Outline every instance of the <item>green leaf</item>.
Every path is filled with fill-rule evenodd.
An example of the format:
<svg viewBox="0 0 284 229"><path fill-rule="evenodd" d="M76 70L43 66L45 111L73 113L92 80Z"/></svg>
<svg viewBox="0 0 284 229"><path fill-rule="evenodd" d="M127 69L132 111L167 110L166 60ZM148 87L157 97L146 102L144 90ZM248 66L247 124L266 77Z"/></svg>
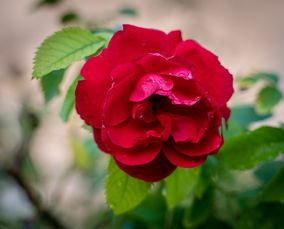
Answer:
<svg viewBox="0 0 284 229"><path fill-rule="evenodd" d="M166 200L169 207L172 208L174 207L183 201L194 189L198 181L200 173L200 167L196 167L191 169L177 168L172 175L171 175L165 180L166 184Z"/></svg>
<svg viewBox="0 0 284 229"><path fill-rule="evenodd" d="M75 91L77 84L79 80L83 79L83 77L79 75L80 76L77 76L68 89L68 90L65 97L62 105L60 111L60 115L61 119L65 122L68 121L69 116L74 106L75 102Z"/></svg>
<svg viewBox="0 0 284 229"><path fill-rule="evenodd" d="M244 88L248 88L252 86L257 82L260 80L266 80L272 83L277 84L279 80L277 75L272 73L259 72L261 73L256 73L249 75L245 77L242 77L237 80L237 82L239 85L239 86Z"/></svg>
<svg viewBox="0 0 284 229"><path fill-rule="evenodd" d="M46 39L40 46L35 56L34 61L33 74L33 78L40 78L52 71L60 69L65 68L70 64L74 62L82 59L95 53L103 47L105 43L104 41L97 37L87 30L80 28L75 27L73 28L67 28L57 32Z"/></svg>
<svg viewBox="0 0 284 229"><path fill-rule="evenodd" d="M254 107L250 105L245 105L241 106L238 106L234 107L231 109L232 113L230 120L232 120L242 125L248 125L254 122L260 121L268 118L272 116L270 115L260 115L256 113Z"/></svg>
<svg viewBox="0 0 284 229"><path fill-rule="evenodd" d="M184 215L183 222L184 226L187 228L193 228L204 222L211 214L213 207L214 195L212 187L208 187L206 191L200 199L195 199L192 205L187 208Z"/></svg>
<svg viewBox="0 0 284 229"><path fill-rule="evenodd" d="M227 140L221 149L217 157L218 157L219 161L231 169L242 170L248 169L254 167L257 163L274 158L284 151L284 130L279 128L269 127L262 127L255 130L232 138Z"/></svg>
<svg viewBox="0 0 284 229"><path fill-rule="evenodd" d="M263 191L260 195L259 199L263 201L277 201L284 202L284 165L268 184L264 187Z"/></svg>
<svg viewBox="0 0 284 229"><path fill-rule="evenodd" d="M43 76L40 81L41 87L44 95L44 99L46 104L49 102L56 96L60 93L59 87L61 82L62 82L65 70L66 69L59 69L61 70L56 70L51 72L48 74Z"/></svg>
<svg viewBox="0 0 284 229"><path fill-rule="evenodd" d="M256 112L263 115L271 113L274 107L275 106L279 103L282 98L282 93L274 86L272 84L261 89L262 90L258 93L256 101Z"/></svg>
<svg viewBox="0 0 284 229"><path fill-rule="evenodd" d="M106 186L105 188L106 192L106 196L107 202L116 215L121 214L137 206L146 196L150 187L150 183L145 182L131 177L119 169L115 164L114 160L110 160L108 171L110 173L106 179Z"/></svg>

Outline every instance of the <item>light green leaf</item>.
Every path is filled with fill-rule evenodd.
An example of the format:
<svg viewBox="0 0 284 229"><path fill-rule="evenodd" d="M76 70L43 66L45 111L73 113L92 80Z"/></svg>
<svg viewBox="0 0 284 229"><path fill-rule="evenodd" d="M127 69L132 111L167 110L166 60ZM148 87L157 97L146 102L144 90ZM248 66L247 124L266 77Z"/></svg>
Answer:
<svg viewBox="0 0 284 229"><path fill-rule="evenodd" d="M261 73L256 73L249 75L245 77L242 77L237 80L237 84L238 83L240 87L248 88L252 86L257 82L260 80L265 80L272 83L277 84L279 80L277 75L272 73L271 73L259 72Z"/></svg>
<svg viewBox="0 0 284 229"><path fill-rule="evenodd" d="M279 103L282 98L282 94L281 93L275 86L270 85L270 86L265 87L258 93L256 101L256 109L257 113L264 115L266 114L270 114L275 106Z"/></svg>
<svg viewBox="0 0 284 229"><path fill-rule="evenodd" d="M60 93L59 87L64 75L65 70L63 69L59 69L61 70L56 70L51 72L48 74L43 76L40 81L41 87L44 95L44 99L46 104L50 101L56 96Z"/></svg>
<svg viewBox="0 0 284 229"><path fill-rule="evenodd" d="M228 128L227 129L224 125L223 132L223 136L225 140L239 135L243 133L245 130L245 128L240 124L233 120L229 120L228 124Z"/></svg>
<svg viewBox="0 0 284 229"><path fill-rule="evenodd" d="M200 167L190 169L178 168L165 180L166 184L166 200L169 207L172 208L179 204L180 203L192 192L198 181L200 173Z"/></svg>
<svg viewBox="0 0 284 229"><path fill-rule="evenodd" d="M137 206L146 196L150 187L150 183L145 182L131 177L119 169L115 164L114 160L110 160L108 171L110 173L106 179L106 188L105 186L107 202L114 212L117 215L121 214Z"/></svg>
<svg viewBox="0 0 284 229"><path fill-rule="evenodd" d="M228 139L219 152L218 157L219 161L231 169L242 170L248 169L254 167L258 163L262 161L269 160L276 157L284 151L284 130L279 128L269 127L262 127L256 130Z"/></svg>
<svg viewBox="0 0 284 229"><path fill-rule="evenodd" d="M72 28L67 28L57 32L46 39L40 46L35 56L34 61L33 74L33 78L40 78L52 71L60 69L65 68L70 64L74 62L82 59L95 53L103 47L106 42L99 37L97 37L87 30L77 27Z"/></svg>
<svg viewBox="0 0 284 229"><path fill-rule="evenodd" d="M284 202L284 165L268 184L264 187L263 191L260 195L259 199L263 201L277 201Z"/></svg>
<svg viewBox="0 0 284 229"><path fill-rule="evenodd" d="M75 91L77 84L79 80L83 79L83 77L79 75L80 76L77 76L70 86L67 92L62 105L61 107L60 114L61 119L66 122L67 121L68 121L69 116L74 106L75 102Z"/></svg>

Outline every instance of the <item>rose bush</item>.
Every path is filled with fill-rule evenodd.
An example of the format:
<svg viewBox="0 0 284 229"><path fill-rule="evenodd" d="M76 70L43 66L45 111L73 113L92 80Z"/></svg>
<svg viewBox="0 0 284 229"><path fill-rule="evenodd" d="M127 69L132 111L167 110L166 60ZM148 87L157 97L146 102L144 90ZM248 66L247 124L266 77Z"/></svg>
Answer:
<svg viewBox="0 0 284 229"><path fill-rule="evenodd" d="M123 30L115 33L108 46L98 56L89 58L81 71L84 80L79 81L76 90L76 110L84 121L93 128L95 140L102 151L112 155L119 167L131 176L149 182L159 181L173 172L177 166L186 168L190 168L198 166L205 162L208 155L216 154L224 141L219 131L222 118L228 119L230 112L226 105L233 92L232 81L232 76L220 63L217 57L193 40L182 40L180 31L174 31L167 34L158 30L141 28L129 25L124 25Z"/></svg>

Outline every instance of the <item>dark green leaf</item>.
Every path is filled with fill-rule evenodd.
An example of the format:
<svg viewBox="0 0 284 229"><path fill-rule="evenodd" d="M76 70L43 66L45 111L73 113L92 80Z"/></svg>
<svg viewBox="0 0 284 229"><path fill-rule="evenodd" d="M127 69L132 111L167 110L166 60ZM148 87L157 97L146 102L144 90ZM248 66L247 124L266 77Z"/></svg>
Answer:
<svg viewBox="0 0 284 229"><path fill-rule="evenodd" d="M46 104L50 101L56 96L60 93L59 87L64 75L65 70L63 69L59 69L61 70L56 70L51 72L48 74L43 76L40 81L41 87L44 95L44 99Z"/></svg>
<svg viewBox="0 0 284 229"><path fill-rule="evenodd" d="M187 209L186 209L183 220L184 226L187 228L192 228L197 226L204 222L211 214L213 207L213 191L212 187L208 187L206 191L203 195L201 199L195 199L192 205Z"/></svg>
<svg viewBox="0 0 284 229"><path fill-rule="evenodd" d="M281 167L283 165L283 161L269 161L264 163L261 166L255 170L254 173L258 179L259 178L263 183L265 183L269 182L272 178L277 172Z"/></svg>
<svg viewBox="0 0 284 229"><path fill-rule="evenodd" d="M232 138L227 140L221 149L217 157L221 163L228 167L232 169L242 170L252 168L258 163L262 161L269 160L278 156L284 149L284 130L279 128L269 127L262 127L255 130Z"/></svg>
<svg viewBox="0 0 284 229"><path fill-rule="evenodd" d="M263 201L279 201L284 202L284 165L273 178L264 188L263 192L260 194L260 198L259 199Z"/></svg>
<svg viewBox="0 0 284 229"><path fill-rule="evenodd" d="M186 169L182 168L178 168L165 180L166 184L166 197L167 203L170 208L174 207L183 201L194 189L198 181L200 173L200 167L195 167L197 168Z"/></svg>
<svg viewBox="0 0 284 229"><path fill-rule="evenodd" d="M257 73L249 75L248 76L239 78L237 81L240 87L246 88L250 87L260 80L266 80L272 83L273 83L277 84L279 80L277 75L272 73L268 73L262 72L261 73Z"/></svg>
<svg viewBox="0 0 284 229"><path fill-rule="evenodd" d="M67 121L68 121L69 116L74 106L75 100L75 91L77 84L79 80L83 79L83 77L79 75L75 79L68 89L68 90L64 99L63 103L61 107L60 114L61 119L66 122Z"/></svg>
<svg viewBox="0 0 284 229"><path fill-rule="evenodd" d="M256 113L254 107L250 105L244 105L242 106L237 106L232 108L231 111L232 111L231 120L232 120L242 125L248 125L252 123L253 122L260 121L268 118L272 116L270 115L260 115Z"/></svg>
<svg viewBox="0 0 284 229"><path fill-rule="evenodd" d="M155 193L157 194L152 194L148 195L146 199L137 207L129 213L132 216L148 224L154 225L152 224L154 224L158 226L162 224L163 223L165 219L165 215L167 208L167 206L164 198L161 194Z"/></svg>
<svg viewBox="0 0 284 229"><path fill-rule="evenodd" d="M66 28L62 30L57 32L46 39L40 46L35 56L34 61L33 74L33 78L40 78L52 71L65 68L69 65L74 62L82 59L95 53L103 47L105 43L105 41L95 36L87 30L80 28L75 27L73 28Z"/></svg>
<svg viewBox="0 0 284 229"><path fill-rule="evenodd" d="M65 13L62 15L60 20L62 24L66 24L77 20L79 19L78 15L74 12L70 11L70 12Z"/></svg>
<svg viewBox="0 0 284 229"><path fill-rule="evenodd" d="M267 86L261 89L262 90L258 93L256 101L256 112L263 115L270 114L275 106L279 103L282 98L282 94L275 86L269 85L271 86Z"/></svg>
<svg viewBox="0 0 284 229"><path fill-rule="evenodd" d="M119 169L115 163L114 160L110 160L110 162L108 170L109 174L106 180L106 186L105 186L107 202L116 215L121 214L137 206L146 196L150 187L150 183L147 183L137 179L131 177Z"/></svg>
<svg viewBox="0 0 284 229"><path fill-rule="evenodd" d="M264 203L266 204L261 204L244 210L237 221L237 223L235 226L236 229L283 229L284 221L283 214L284 210L284 206L283 204L275 203Z"/></svg>

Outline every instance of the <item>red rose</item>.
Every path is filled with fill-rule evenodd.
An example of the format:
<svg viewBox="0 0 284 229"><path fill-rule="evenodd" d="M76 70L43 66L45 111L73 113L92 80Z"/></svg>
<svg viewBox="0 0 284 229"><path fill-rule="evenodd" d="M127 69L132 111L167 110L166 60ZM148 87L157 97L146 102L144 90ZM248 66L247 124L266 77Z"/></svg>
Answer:
<svg viewBox="0 0 284 229"><path fill-rule="evenodd" d="M76 91L76 110L89 126L93 127L95 140L99 148L106 153L111 154L120 168L131 176L150 182L158 181L166 177L174 171L177 166L186 168L190 168L198 166L205 162L208 155L216 154L223 142L219 129L222 117L228 119L230 112L226 105L233 92L231 74L221 65L216 56L192 40L182 41L181 31L174 31L167 34L158 30L141 28L129 25L124 25L123 30L115 33L106 49L99 55L88 60L81 71L84 80L79 81Z"/></svg>

